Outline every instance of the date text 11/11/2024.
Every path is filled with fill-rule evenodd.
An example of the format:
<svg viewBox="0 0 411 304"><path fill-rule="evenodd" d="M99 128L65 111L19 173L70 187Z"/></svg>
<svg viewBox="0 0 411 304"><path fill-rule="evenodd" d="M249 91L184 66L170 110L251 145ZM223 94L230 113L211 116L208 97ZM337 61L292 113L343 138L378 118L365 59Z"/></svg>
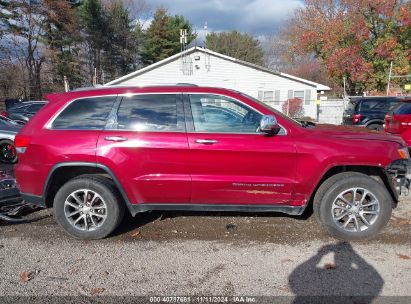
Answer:
<svg viewBox="0 0 411 304"><path fill-rule="evenodd" d="M149 298L150 303L256 303L256 297L240 296L234 296L230 297L226 296L196 296L192 297L188 296L153 296Z"/></svg>

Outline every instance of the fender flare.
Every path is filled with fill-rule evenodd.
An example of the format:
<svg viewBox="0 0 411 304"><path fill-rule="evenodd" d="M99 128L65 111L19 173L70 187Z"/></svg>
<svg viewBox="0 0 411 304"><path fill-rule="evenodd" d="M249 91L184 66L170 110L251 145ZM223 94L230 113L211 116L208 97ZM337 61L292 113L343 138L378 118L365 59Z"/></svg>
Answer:
<svg viewBox="0 0 411 304"><path fill-rule="evenodd" d="M62 162L54 165L49 172L44 185L43 192L43 198L45 199L54 173L60 168L65 167L92 167L101 169L107 173L113 181L115 185L119 191L126 205L130 212L134 209L132 204L129 199L126 193L118 179L111 169L103 164L87 162Z"/></svg>

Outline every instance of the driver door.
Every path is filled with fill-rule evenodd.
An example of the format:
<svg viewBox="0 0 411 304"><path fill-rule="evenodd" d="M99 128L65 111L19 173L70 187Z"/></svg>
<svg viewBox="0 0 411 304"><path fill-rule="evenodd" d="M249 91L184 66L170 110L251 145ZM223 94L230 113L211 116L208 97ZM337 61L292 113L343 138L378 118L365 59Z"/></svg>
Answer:
<svg viewBox="0 0 411 304"><path fill-rule="evenodd" d="M221 95L199 94L184 95L184 101L188 133L190 170L192 182L191 204L231 204L235 205L246 204L262 205L267 204L286 204L291 201L295 183L296 153L293 142L283 129L279 134L272 136L266 136L258 131L259 123L263 115L240 101Z"/></svg>

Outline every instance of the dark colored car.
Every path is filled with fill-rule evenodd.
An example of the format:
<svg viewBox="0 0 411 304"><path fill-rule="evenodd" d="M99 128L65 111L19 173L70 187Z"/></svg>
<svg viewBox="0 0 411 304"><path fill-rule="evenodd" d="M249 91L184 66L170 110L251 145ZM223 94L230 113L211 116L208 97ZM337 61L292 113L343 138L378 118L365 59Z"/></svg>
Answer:
<svg viewBox="0 0 411 304"><path fill-rule="evenodd" d="M56 220L67 233L81 239L96 239L108 236L119 224L126 210L132 214L155 210L225 211L245 212L280 212L299 216L310 206L324 229L338 238L356 240L372 237L386 225L402 189L409 187L408 170L409 152L403 140L391 134L341 126L300 124L257 100L240 92L224 89L187 86L160 86L156 87L111 87L49 95L49 103L28 122L14 139L20 160L14 172L25 201L45 207L53 207Z"/></svg>
<svg viewBox="0 0 411 304"><path fill-rule="evenodd" d="M359 98L354 98L349 101L344 111L343 118L343 125L352 125L361 127L365 127L372 130L383 131L384 127L383 127L385 115L391 110L399 104L404 98L398 97L363 97Z"/></svg>
<svg viewBox="0 0 411 304"><path fill-rule="evenodd" d="M14 103L7 107L7 103L6 106L6 110L1 113L1 115L6 117L18 123L23 124L27 123L30 119L33 116L47 103L44 101L29 101L27 102L18 102Z"/></svg>
<svg viewBox="0 0 411 304"><path fill-rule="evenodd" d="M411 99L406 102L401 102L398 106L388 113L385 117L384 131L394 134L400 135L406 143L409 148L411 148Z"/></svg>

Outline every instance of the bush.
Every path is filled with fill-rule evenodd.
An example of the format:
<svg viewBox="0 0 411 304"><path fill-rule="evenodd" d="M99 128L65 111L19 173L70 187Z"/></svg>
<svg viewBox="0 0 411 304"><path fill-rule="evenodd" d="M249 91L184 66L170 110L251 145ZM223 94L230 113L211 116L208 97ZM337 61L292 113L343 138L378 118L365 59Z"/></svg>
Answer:
<svg viewBox="0 0 411 304"><path fill-rule="evenodd" d="M288 99L287 101L283 103L282 108L282 112L287 115L291 117L302 117L304 113L303 104L303 100L299 98L291 98L293 99Z"/></svg>

